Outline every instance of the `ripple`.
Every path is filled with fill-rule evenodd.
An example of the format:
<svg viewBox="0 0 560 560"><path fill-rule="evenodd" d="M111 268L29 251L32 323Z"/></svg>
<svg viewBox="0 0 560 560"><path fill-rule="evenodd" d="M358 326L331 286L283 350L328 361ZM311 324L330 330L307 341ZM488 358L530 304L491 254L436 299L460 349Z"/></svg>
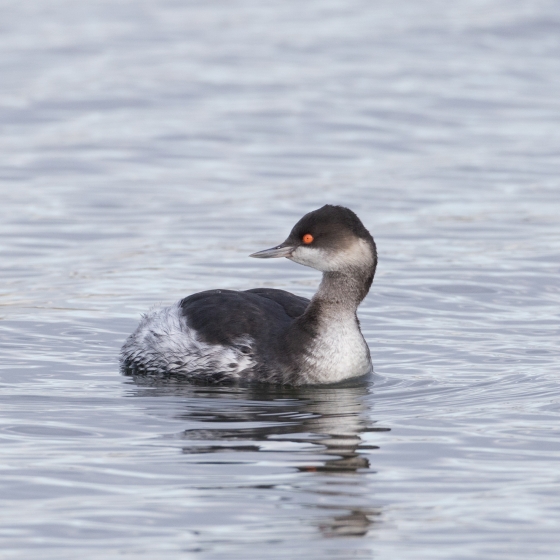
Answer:
<svg viewBox="0 0 560 560"><path fill-rule="evenodd" d="M454 284L452 285L438 285L430 286L430 289L434 291L439 292L454 294L471 294L484 293L482 294L494 293L497 291L487 286L476 285L458 284Z"/></svg>
<svg viewBox="0 0 560 560"><path fill-rule="evenodd" d="M55 439L66 438L74 438L91 437L96 435L95 433L77 429L52 426L36 425L21 425L17 426L9 426L2 428L3 432L35 437L42 438L51 438Z"/></svg>

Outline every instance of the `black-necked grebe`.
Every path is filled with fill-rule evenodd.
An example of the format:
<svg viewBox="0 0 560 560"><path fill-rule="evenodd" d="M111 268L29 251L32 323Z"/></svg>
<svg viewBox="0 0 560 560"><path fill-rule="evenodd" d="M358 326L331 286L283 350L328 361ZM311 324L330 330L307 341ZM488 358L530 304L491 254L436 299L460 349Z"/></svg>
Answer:
<svg viewBox="0 0 560 560"><path fill-rule="evenodd" d="M374 240L355 213L345 207L326 205L307 214L295 225L286 241L276 247L249 255L258 258L274 258L283 257L324 272L322 281L317 292L311 300L278 289L258 288L245 291L213 290L194 294L169 307L152 311L144 316L135 332L129 337L122 348L121 362L125 371L183 375L189 378L208 382L233 381L255 381L296 385L335 383L350 378L364 375L371 371L370 353L362 334L356 314L357 308L368 292L376 270L377 256Z"/></svg>

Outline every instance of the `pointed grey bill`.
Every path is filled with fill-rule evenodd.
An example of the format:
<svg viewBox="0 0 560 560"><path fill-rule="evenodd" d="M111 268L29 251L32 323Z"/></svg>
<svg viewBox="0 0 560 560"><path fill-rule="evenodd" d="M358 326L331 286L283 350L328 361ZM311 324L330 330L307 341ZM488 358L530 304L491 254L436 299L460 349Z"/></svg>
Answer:
<svg viewBox="0 0 560 560"><path fill-rule="evenodd" d="M256 252L248 256L258 258L271 258L290 257L295 247L289 245L281 244L281 245L268 249Z"/></svg>

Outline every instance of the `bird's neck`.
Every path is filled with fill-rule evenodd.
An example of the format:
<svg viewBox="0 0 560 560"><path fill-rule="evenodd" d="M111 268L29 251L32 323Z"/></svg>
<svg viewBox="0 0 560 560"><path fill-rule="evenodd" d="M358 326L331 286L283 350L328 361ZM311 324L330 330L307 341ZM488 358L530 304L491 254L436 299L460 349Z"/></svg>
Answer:
<svg viewBox="0 0 560 560"><path fill-rule="evenodd" d="M345 316L349 314L355 315L357 308L367 294L373 278L373 272L362 270L350 270L343 272L324 272L322 281L306 312L318 318L323 315L341 314Z"/></svg>

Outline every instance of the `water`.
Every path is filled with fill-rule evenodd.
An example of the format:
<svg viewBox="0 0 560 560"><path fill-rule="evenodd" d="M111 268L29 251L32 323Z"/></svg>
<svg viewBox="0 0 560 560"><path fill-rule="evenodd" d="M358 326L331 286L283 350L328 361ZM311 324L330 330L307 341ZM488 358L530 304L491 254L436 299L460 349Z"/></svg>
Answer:
<svg viewBox="0 0 560 560"><path fill-rule="evenodd" d="M0 45L0 166L1 492L0 557L21 559L130 558L264 558L497 559L556 558L560 544L560 219L560 7L553 1L392 2L383 4L354 0L294 2L46 1L2 2ZM145 310L203 289L272 286L311 296L319 274L289 262L248 260L247 254L282 241L298 217L326 202L346 204L357 212L375 236L381 258L373 289L359 311L376 373L371 383L341 388L265 389L209 387L122 377L118 370L118 350Z"/></svg>

